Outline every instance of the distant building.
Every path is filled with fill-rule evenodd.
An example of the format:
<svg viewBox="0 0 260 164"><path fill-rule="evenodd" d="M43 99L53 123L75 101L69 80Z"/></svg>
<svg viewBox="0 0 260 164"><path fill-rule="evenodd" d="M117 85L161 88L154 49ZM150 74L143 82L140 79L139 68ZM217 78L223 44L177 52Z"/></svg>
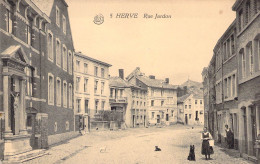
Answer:
<svg viewBox="0 0 260 164"><path fill-rule="evenodd" d="M124 80L124 73L122 69L119 70L119 76L121 77L111 77L109 81L110 81L110 101L111 111L115 111L122 112L122 116L125 123L127 127L143 127L147 126L147 120L148 122L147 113L147 100L146 102L147 94L147 89L145 88L140 87L130 83L128 81Z"/></svg>
<svg viewBox="0 0 260 164"><path fill-rule="evenodd" d="M177 123L177 87L173 85L169 84L169 78L164 79L166 80L155 79L155 76L152 76L152 75L148 77L141 73L139 67L137 67L126 79L131 83L138 86L142 88L146 88L147 90L147 104L146 102L148 113L149 123L150 125L163 124L169 125L170 124Z"/></svg>
<svg viewBox="0 0 260 164"><path fill-rule="evenodd" d="M181 97L178 97L178 111L177 115L178 123L182 123L186 125L204 125L204 104L202 95L188 94Z"/></svg>
<svg viewBox="0 0 260 164"><path fill-rule="evenodd" d="M90 121L94 120L95 116L99 111L104 110L110 110L109 103L109 70L110 64L100 61L85 55L79 52L74 54L74 82L75 86L74 93L75 94L74 101L74 111L76 116L75 119L76 130L82 129L86 130L90 128Z"/></svg>

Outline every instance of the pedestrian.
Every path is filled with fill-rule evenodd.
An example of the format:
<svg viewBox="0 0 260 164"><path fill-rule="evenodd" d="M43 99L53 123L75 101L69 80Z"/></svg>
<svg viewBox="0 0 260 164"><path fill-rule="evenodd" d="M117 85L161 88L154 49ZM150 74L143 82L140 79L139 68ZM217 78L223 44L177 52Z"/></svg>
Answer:
<svg viewBox="0 0 260 164"><path fill-rule="evenodd" d="M213 139L212 138L211 134L208 132L207 127L204 127L204 131L203 131L201 136L202 142L202 147L201 151L202 155L205 155L206 160L210 159L210 154L213 154L213 146L212 148L209 144L209 140Z"/></svg>
<svg viewBox="0 0 260 164"><path fill-rule="evenodd" d="M233 148L234 143L233 145L234 141L234 135L231 129L230 128L226 130L227 141L227 145L229 149Z"/></svg>

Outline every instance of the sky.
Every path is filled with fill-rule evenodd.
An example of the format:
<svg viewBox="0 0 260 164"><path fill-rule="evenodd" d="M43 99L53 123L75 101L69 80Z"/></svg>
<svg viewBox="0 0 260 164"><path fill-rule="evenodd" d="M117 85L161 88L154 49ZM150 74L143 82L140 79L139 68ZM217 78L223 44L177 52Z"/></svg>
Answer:
<svg viewBox="0 0 260 164"><path fill-rule="evenodd" d="M140 67L141 71L147 75L155 75L156 79L161 79L170 78L170 83L177 85L181 84L189 79L200 82L203 80L201 75L203 68L208 66L210 60L213 54L213 49L219 39L235 18L235 12L231 10L235 0L166 0L162 1L152 0L76 0L67 0L69 7L69 15L75 51L79 51L86 55L112 65L109 71L111 76L118 76L118 69L124 69L125 76L129 75L136 67ZM138 18L116 18L117 13L138 13ZM100 14L104 15L104 22L98 25L93 22L95 16ZM156 14L161 15L170 15L171 18L154 19ZM153 15L150 19L144 18L144 14Z"/></svg>

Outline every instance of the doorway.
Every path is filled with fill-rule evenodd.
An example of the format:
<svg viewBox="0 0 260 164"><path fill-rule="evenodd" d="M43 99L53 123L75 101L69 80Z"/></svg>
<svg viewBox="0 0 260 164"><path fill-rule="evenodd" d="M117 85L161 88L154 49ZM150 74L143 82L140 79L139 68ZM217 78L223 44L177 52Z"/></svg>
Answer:
<svg viewBox="0 0 260 164"><path fill-rule="evenodd" d="M157 123L160 123L160 115L157 115Z"/></svg>
<svg viewBox="0 0 260 164"><path fill-rule="evenodd" d="M144 116L144 128L146 125L146 116Z"/></svg>
<svg viewBox="0 0 260 164"><path fill-rule="evenodd" d="M132 118L132 124L133 122L132 126L135 127L135 115L133 115Z"/></svg>
<svg viewBox="0 0 260 164"><path fill-rule="evenodd" d="M185 123L187 126L188 122L188 117L186 113L185 115Z"/></svg>
<svg viewBox="0 0 260 164"><path fill-rule="evenodd" d="M169 121L169 116L170 115L166 114L166 121Z"/></svg>

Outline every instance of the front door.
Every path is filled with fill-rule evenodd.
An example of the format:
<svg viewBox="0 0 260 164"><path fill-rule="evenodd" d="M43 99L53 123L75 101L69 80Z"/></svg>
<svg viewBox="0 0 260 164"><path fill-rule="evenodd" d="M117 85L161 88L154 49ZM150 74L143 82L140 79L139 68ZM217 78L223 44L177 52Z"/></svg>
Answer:
<svg viewBox="0 0 260 164"><path fill-rule="evenodd" d="M166 114L166 121L169 121L169 116L170 115Z"/></svg>
<svg viewBox="0 0 260 164"><path fill-rule="evenodd" d="M160 115L157 115L157 123L160 123Z"/></svg>
<svg viewBox="0 0 260 164"><path fill-rule="evenodd" d="M144 128L146 125L146 116L144 116Z"/></svg>
<svg viewBox="0 0 260 164"><path fill-rule="evenodd" d="M186 113L185 115L185 123L187 126L188 122L188 117Z"/></svg>
<svg viewBox="0 0 260 164"><path fill-rule="evenodd" d="M252 107L251 110L251 118L252 132L252 141L251 145L252 145L253 156L256 156L256 150L257 149L253 148L257 137L256 128L256 111L255 107Z"/></svg>
<svg viewBox="0 0 260 164"><path fill-rule="evenodd" d="M133 122L132 126L135 127L135 115L133 115L132 118L132 124Z"/></svg>

